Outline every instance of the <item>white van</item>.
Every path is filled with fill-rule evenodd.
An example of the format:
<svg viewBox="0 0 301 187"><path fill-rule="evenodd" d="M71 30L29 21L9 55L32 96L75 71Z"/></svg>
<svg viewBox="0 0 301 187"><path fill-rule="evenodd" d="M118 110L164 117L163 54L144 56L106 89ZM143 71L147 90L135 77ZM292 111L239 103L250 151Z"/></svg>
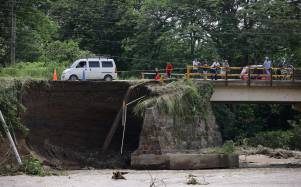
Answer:
<svg viewBox="0 0 301 187"><path fill-rule="evenodd" d="M116 65L113 59L101 58L82 58L84 59L79 59L74 62L69 68L63 71L61 78L61 80L74 80L91 79L89 80L97 79L101 79L107 81L112 81L112 80L117 78Z"/></svg>

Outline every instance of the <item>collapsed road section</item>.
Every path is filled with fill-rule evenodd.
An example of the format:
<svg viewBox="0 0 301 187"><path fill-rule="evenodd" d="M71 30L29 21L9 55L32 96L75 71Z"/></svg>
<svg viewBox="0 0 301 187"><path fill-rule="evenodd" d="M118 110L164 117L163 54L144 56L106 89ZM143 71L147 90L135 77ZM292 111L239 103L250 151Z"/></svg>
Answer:
<svg viewBox="0 0 301 187"><path fill-rule="evenodd" d="M162 85L156 82L143 83L119 81L108 82L78 81L66 82L62 81L54 82L32 81L23 85L22 102L26 109L22 117L22 122L29 130L29 134L26 139L29 148L38 155L45 163L51 166L69 169L76 169L85 167L104 168L134 168L143 169L147 168L154 169L193 169L238 167L237 155L221 155L217 154L207 155L198 154L199 149L221 145L221 136L215 121L209 101L211 95L208 85L190 84L177 81ZM126 96L127 102L138 101L128 107L124 118L117 121L116 129L112 130L122 106ZM129 88L135 84L139 85L128 94ZM209 94L198 95L199 90ZM200 105L200 110L195 112L196 107ZM106 141L106 151L102 150ZM203 102L197 101L203 98ZM108 142L109 133L111 137ZM126 122L125 127L122 122Z"/></svg>
<svg viewBox="0 0 301 187"><path fill-rule="evenodd" d="M122 134L122 130L121 125L117 128L108 150L103 156L100 151L107 135L116 116L121 107L124 96L130 84L126 82L83 82L76 81L72 82L32 82L27 85L23 93L22 102L26 109L26 113L22 116L23 124L30 130L27 138L27 142L33 150L47 159L51 164L58 165L62 165L65 167L77 166L112 167L125 167L129 161L125 154L125 158L122 158L119 153ZM125 151L130 152L137 149L142 122L142 119L130 114L127 119L127 124Z"/></svg>

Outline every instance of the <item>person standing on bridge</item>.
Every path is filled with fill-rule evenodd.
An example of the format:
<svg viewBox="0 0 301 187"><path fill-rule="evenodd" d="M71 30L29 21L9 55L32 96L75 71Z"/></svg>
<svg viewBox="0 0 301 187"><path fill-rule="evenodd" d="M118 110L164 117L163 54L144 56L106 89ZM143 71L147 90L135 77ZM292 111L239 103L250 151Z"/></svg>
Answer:
<svg viewBox="0 0 301 187"><path fill-rule="evenodd" d="M229 60L224 60L224 62L222 64L221 73L219 73L223 75L221 76L225 78L226 77L226 73L229 72L230 69L228 68L230 67L228 61Z"/></svg>
<svg viewBox="0 0 301 187"><path fill-rule="evenodd" d="M269 56L268 58L266 55L265 60L263 64L264 67L268 78L269 78L271 65L271 59L270 61Z"/></svg>
<svg viewBox="0 0 301 187"><path fill-rule="evenodd" d="M220 64L216 59L211 66L211 74L212 72L211 78L212 80L214 80L212 79L217 80L218 69L220 68Z"/></svg>
<svg viewBox="0 0 301 187"><path fill-rule="evenodd" d="M207 80L207 76L209 67L208 64L207 60L205 60L203 66L203 76L204 80Z"/></svg>
<svg viewBox="0 0 301 187"><path fill-rule="evenodd" d="M192 62L193 68L192 69L192 73L197 73L198 71L198 67L200 63L197 59L194 59Z"/></svg>
<svg viewBox="0 0 301 187"><path fill-rule="evenodd" d="M166 72L167 78L170 78L171 76L171 74L173 70L173 65L170 63L168 63L166 67Z"/></svg>

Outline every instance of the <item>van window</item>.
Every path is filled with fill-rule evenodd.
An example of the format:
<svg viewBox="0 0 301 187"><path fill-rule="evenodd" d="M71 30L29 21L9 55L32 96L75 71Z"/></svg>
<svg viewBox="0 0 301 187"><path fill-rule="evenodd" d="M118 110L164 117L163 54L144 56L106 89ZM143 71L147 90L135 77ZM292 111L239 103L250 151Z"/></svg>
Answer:
<svg viewBox="0 0 301 187"><path fill-rule="evenodd" d="M76 67L77 68L84 68L86 65L86 61L80 61Z"/></svg>
<svg viewBox="0 0 301 187"><path fill-rule="evenodd" d="M100 66L99 61L89 61L89 67L92 68L99 68Z"/></svg>
<svg viewBox="0 0 301 187"><path fill-rule="evenodd" d="M113 65L112 61L102 61L102 67L113 67Z"/></svg>

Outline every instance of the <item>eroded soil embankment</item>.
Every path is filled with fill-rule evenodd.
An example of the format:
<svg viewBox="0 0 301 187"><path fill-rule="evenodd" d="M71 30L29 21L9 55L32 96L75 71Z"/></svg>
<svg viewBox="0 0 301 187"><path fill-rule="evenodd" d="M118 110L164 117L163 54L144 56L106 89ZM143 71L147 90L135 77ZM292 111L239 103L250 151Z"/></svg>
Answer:
<svg viewBox="0 0 301 187"><path fill-rule="evenodd" d="M26 111L22 117L23 124L29 128L30 132L27 138L27 142L31 149L46 159L48 163L55 166L72 167L80 167L89 166L101 168L108 167L127 167L130 162L126 153L123 158L119 155L122 135L122 129L120 124L114 136L106 154L101 154L101 148L107 135L120 108L126 92L130 85L128 82L33 82L25 86L22 98L22 103L26 107ZM130 108L127 120L127 129L124 149L128 154L138 147L139 135L141 128L142 120L131 114ZM145 89L140 89L133 97L145 94Z"/></svg>

